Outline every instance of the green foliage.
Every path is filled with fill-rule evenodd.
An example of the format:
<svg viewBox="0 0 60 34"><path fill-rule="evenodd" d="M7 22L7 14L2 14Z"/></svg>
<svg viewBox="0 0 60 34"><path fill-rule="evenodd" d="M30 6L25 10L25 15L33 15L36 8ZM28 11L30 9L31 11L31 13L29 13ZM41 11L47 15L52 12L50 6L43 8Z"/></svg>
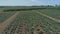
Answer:
<svg viewBox="0 0 60 34"><path fill-rule="evenodd" d="M26 34L30 34L28 32L30 31L31 34L33 34L33 29L32 28L33 26L35 30L38 26L41 26L42 28L46 33L46 34L50 34L54 33L55 34L60 34L59 31L60 33L59 29L60 30L59 26L60 28L60 23L57 22L50 19L46 17L36 13L37 12L33 12L36 10L31 10L33 11L20 11L20 14L16 16L15 20L10 24L7 26L6 27L3 31L2 33L4 34L8 33L6 34L14 34L15 30L17 34L20 34L22 31L22 24L25 23L25 28L26 26L25 30L26 28ZM7 32L8 31L10 32Z"/></svg>
<svg viewBox="0 0 60 34"><path fill-rule="evenodd" d="M54 18L60 19L60 15L59 17L60 14L60 10L54 9L44 9L39 11L41 12ZM38 10L37 9L37 11L38 11Z"/></svg>
<svg viewBox="0 0 60 34"><path fill-rule="evenodd" d="M0 23L7 19L15 13L16 12L8 12L4 14L0 14Z"/></svg>

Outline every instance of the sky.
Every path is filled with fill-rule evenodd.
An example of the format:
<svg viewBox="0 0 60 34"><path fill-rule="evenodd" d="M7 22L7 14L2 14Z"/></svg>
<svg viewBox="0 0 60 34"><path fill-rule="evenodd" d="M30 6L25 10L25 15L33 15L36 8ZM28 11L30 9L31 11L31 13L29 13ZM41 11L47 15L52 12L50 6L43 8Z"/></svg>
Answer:
<svg viewBox="0 0 60 34"><path fill-rule="evenodd" d="M54 4L60 5L60 0L0 0L0 6L26 6L39 5L56 5Z"/></svg>

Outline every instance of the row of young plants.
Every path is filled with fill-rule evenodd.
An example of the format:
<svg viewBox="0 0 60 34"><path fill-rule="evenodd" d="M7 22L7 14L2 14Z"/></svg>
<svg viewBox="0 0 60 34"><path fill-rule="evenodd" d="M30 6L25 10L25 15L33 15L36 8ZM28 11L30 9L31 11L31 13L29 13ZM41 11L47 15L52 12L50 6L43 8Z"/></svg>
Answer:
<svg viewBox="0 0 60 34"><path fill-rule="evenodd" d="M35 15L39 17L37 17L38 19L36 23L35 22L36 26L38 25L42 27L42 28L46 33L47 34L60 34L60 27L59 29L60 25L59 23L48 18L39 14L37 14Z"/></svg>
<svg viewBox="0 0 60 34"><path fill-rule="evenodd" d="M25 23L25 28L24 29L26 30L26 34L28 34L28 32L29 28L33 28L28 26L29 25L28 21L29 22L31 21L27 20L28 14L27 14L23 12L22 12L18 15L17 16L14 21L10 24L6 26L6 28L0 33L5 34L22 34L22 28L23 24L22 26L23 22L24 19ZM28 30L27 31L27 29L28 29ZM31 33L31 32L30 31L30 33Z"/></svg>
<svg viewBox="0 0 60 34"><path fill-rule="evenodd" d="M28 16L32 16L30 14L32 13L27 11L23 11L21 12L20 13L20 17L21 15L20 19L22 20L19 20L23 23L22 21L24 20L25 25L25 29L24 27L26 33L24 34L33 34L31 23L32 25L32 23Z"/></svg>
<svg viewBox="0 0 60 34"><path fill-rule="evenodd" d="M27 20L26 25L27 23L26 28L26 33L29 34L29 33L34 34L34 31L37 27L39 30L38 26L39 26L44 30L46 34L54 34L52 33L56 34L60 34L60 30L59 26L60 26L58 22L52 20L46 17L36 13L36 12L31 11L29 12L23 12L21 13L25 15L22 17L26 17ZM38 33L43 33L41 31Z"/></svg>
<svg viewBox="0 0 60 34"><path fill-rule="evenodd" d="M18 14L16 18L16 19L3 30L2 34L16 34L14 33L19 34L21 34L22 30L22 21L24 20L26 24L25 25L26 29L25 27L26 31L26 34L34 34L34 31L38 26L42 27L42 28L45 32L47 34L60 34L60 23L57 22L50 19L46 17L36 13L37 12L29 11L30 12L27 11L25 12L20 12L19 16ZM38 32L41 33L41 32L42 31ZM33 28L34 26L34 29Z"/></svg>
<svg viewBox="0 0 60 34"><path fill-rule="evenodd" d="M22 25L20 20L20 16L19 18L18 14L14 21L7 25L3 31L2 30L1 34L20 34L22 30Z"/></svg>
<svg viewBox="0 0 60 34"><path fill-rule="evenodd" d="M48 15L53 17L54 18L60 19L60 10L56 9L43 9L39 11L41 12ZM37 11L38 11L38 10L37 9Z"/></svg>
<svg viewBox="0 0 60 34"><path fill-rule="evenodd" d="M26 12L29 13L27 14L27 20L28 20L28 23L30 25L29 27L30 27L31 32L30 33L33 32L33 27L34 27L35 30L39 26L42 27L43 30L45 31L46 34L60 34L60 23L57 22L50 19L42 15L38 14L36 12ZM41 33L41 31L39 33ZM32 26L34 26L32 27ZM38 29L39 29L39 28Z"/></svg>
<svg viewBox="0 0 60 34"><path fill-rule="evenodd" d="M10 17L17 12L9 12L11 11L8 12L4 14L0 14L0 23L1 23Z"/></svg>
<svg viewBox="0 0 60 34"><path fill-rule="evenodd" d="M22 12L25 13L23 17L25 17L26 25L26 34L34 34L33 29L32 31L32 26L33 24L31 19L29 18L31 18L31 14L34 15L31 13L32 11L31 12L25 11L27 12Z"/></svg>

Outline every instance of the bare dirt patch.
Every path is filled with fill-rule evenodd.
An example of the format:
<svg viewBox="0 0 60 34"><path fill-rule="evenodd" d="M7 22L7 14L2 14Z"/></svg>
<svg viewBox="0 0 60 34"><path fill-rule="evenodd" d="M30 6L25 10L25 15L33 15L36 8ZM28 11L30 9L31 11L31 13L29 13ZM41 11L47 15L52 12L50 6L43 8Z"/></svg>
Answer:
<svg viewBox="0 0 60 34"><path fill-rule="evenodd" d="M23 19L22 26L22 34L26 34L25 27L25 21Z"/></svg>

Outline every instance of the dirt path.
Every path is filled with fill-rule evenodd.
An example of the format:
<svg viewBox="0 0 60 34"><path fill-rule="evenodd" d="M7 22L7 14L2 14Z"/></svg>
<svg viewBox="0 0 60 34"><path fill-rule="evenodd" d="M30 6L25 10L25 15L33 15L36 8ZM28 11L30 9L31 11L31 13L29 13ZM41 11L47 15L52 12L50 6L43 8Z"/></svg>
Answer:
<svg viewBox="0 0 60 34"><path fill-rule="evenodd" d="M22 34L26 34L25 27L25 21L23 21L22 24Z"/></svg>
<svg viewBox="0 0 60 34"><path fill-rule="evenodd" d="M37 10L37 13L46 17L55 21L59 22L60 24L60 20L47 15L42 13L43 12L38 12Z"/></svg>
<svg viewBox="0 0 60 34"><path fill-rule="evenodd" d="M18 16L19 12L16 12L16 13L6 20L0 24L0 32L2 32L5 27L13 21L17 14Z"/></svg>

